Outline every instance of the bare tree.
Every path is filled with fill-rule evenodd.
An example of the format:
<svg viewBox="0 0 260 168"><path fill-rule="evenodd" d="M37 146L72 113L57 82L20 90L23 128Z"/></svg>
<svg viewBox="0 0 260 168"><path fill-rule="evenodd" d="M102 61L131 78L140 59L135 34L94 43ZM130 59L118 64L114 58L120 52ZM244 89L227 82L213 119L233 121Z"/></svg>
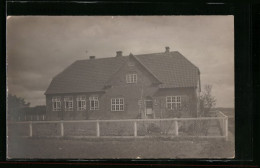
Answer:
<svg viewBox="0 0 260 168"><path fill-rule="evenodd" d="M212 90L212 85L206 85L205 84L204 89L200 97L200 115L203 116L208 116L210 111L214 106L215 108L216 103L216 99L215 98L212 94L211 92Z"/></svg>

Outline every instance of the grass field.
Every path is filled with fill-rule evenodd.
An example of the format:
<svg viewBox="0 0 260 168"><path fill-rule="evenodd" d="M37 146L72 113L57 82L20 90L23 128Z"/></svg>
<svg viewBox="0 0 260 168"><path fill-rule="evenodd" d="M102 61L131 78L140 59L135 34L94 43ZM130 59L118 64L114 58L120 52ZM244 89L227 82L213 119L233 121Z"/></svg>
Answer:
<svg viewBox="0 0 260 168"><path fill-rule="evenodd" d="M222 139L200 140L185 140L163 139L158 138L142 139L117 139L119 140L111 139L77 139L41 138L22 138L14 139L10 138L8 148L8 158L11 159L22 159L26 158L33 159L62 159L66 158L75 159L106 159L129 158L133 159L152 158L220 158L230 158L234 157L234 145L232 141L226 141Z"/></svg>

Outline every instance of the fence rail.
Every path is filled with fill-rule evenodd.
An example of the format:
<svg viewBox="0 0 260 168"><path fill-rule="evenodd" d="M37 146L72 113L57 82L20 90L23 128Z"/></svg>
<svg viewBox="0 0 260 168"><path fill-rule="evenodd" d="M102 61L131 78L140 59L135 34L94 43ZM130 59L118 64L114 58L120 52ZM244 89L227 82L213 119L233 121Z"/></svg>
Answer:
<svg viewBox="0 0 260 168"><path fill-rule="evenodd" d="M228 117L219 111L215 111L216 116L212 117L188 118L175 118L153 119L136 119L114 120L72 120L50 121L28 121L10 122L8 123L10 132L18 133L17 129L23 132L20 135L32 137L35 136L43 136L47 137L51 136L56 137L65 137L63 136L72 137L112 137L116 138L137 137L141 138L142 137L156 136L167 137L189 137L212 138L228 138Z"/></svg>

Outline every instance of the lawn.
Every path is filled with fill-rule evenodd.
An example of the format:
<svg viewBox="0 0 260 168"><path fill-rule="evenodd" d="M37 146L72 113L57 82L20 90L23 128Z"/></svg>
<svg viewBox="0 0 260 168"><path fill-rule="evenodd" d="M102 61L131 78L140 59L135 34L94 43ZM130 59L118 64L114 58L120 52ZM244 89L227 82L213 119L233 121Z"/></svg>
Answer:
<svg viewBox="0 0 260 168"><path fill-rule="evenodd" d="M8 152L8 158L13 159L18 158L22 159L26 158L35 159L62 159L66 158L75 159L109 159L126 158L136 159L149 158L172 158L170 159L179 158L230 158L234 157L234 143L231 141L226 141L222 139L190 139L190 140L162 138L128 139L80 139L48 138L27 138L9 137Z"/></svg>

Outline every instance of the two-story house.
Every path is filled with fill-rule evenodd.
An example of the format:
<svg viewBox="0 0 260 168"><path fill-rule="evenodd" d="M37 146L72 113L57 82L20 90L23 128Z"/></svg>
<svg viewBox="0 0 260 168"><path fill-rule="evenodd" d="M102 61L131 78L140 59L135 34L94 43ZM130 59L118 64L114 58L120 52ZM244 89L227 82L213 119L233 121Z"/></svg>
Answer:
<svg viewBox="0 0 260 168"><path fill-rule="evenodd" d="M200 91L200 72L198 68L177 51L171 51L167 46L165 51L161 53L157 53L136 55L131 54L127 56L123 56L121 51L118 51L115 57L95 59L95 56L90 56L88 60L78 60L72 64L63 71L54 77L45 93L46 97L46 112L47 120L100 119L123 119L146 118L192 117L196 117L198 111L199 103L198 99Z"/></svg>

